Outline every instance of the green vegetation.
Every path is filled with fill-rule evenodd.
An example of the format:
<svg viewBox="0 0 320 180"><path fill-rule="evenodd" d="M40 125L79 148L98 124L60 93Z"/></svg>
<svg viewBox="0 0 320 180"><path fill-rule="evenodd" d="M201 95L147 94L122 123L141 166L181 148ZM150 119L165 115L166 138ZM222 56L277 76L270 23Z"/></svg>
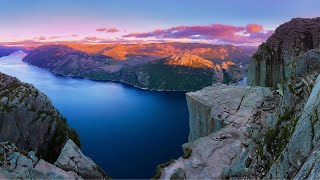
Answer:
<svg viewBox="0 0 320 180"><path fill-rule="evenodd" d="M42 158L51 163L55 162L59 155L61 150L65 144L68 139L69 139L73 140L75 144L79 147L81 147L80 140L78 135L75 130L70 128L67 123L65 118L61 118L56 120L57 124L56 123L55 131L52 138L50 142L48 142L48 151L47 149L43 149L39 150L38 155L41 159ZM48 136L53 127L49 125L48 132Z"/></svg>
<svg viewBox="0 0 320 180"><path fill-rule="evenodd" d="M1 155L0 156L0 161L5 161L5 157Z"/></svg>
<svg viewBox="0 0 320 180"><path fill-rule="evenodd" d="M182 157L186 159L189 158L192 152L192 149L188 147L183 149L184 153Z"/></svg>
<svg viewBox="0 0 320 180"><path fill-rule="evenodd" d="M29 155L28 154L28 152L24 150L18 149L16 149L16 151L25 156Z"/></svg>
<svg viewBox="0 0 320 180"><path fill-rule="evenodd" d="M176 160L172 159L164 163L158 165L156 169L156 174L150 179L159 179L161 176L161 170L166 167L168 166Z"/></svg>
<svg viewBox="0 0 320 180"><path fill-rule="evenodd" d="M212 69L202 68L195 68L180 66L176 66L161 64L143 64L139 68L135 67L124 68L122 75L122 80L127 83L135 85L139 87L151 89L159 89L187 91L198 90L211 85L213 81L214 73Z"/></svg>
<svg viewBox="0 0 320 180"><path fill-rule="evenodd" d="M293 132L297 122L299 118L294 118L294 113L295 113L294 109L289 109L280 117L276 123L275 127L269 129L266 133L264 139L264 143L268 152L272 154L273 158L273 159L277 159L285 148L287 143L288 143L291 136ZM282 125L283 122L286 122L286 125ZM258 151L260 154L259 150L258 148Z"/></svg>

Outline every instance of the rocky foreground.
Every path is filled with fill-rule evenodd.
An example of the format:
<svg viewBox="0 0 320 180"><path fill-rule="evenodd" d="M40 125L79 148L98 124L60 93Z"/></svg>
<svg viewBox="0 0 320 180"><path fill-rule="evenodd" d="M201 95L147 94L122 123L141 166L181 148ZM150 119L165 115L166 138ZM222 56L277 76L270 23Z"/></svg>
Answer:
<svg viewBox="0 0 320 180"><path fill-rule="evenodd" d="M21 149L28 151L33 151L40 157L50 162L54 162L57 158L62 148L67 140L71 139L79 145L80 143L77 133L67 125L66 119L59 113L51 103L47 96L33 87L32 85L21 82L16 78L0 73L0 141L9 141L13 142Z"/></svg>
<svg viewBox="0 0 320 180"><path fill-rule="evenodd" d="M0 142L3 141L0 145L0 179L79 179L83 178L88 179L99 179L107 177L105 173L89 158L83 155L79 148L80 141L76 132L68 126L66 120L54 107L48 97L29 84L21 82L16 78L0 73Z"/></svg>
<svg viewBox="0 0 320 180"><path fill-rule="evenodd" d="M183 145L185 155L178 159L159 166L156 178L173 179L204 179L239 178L293 179L320 179L320 173L320 148L320 116L319 112L320 102L320 41L319 37L320 18L308 19L297 18L280 26L265 44L261 45L251 61L248 78L250 87L241 87L221 85L217 84L196 92L187 93L187 98L190 116L190 129L189 142Z"/></svg>
<svg viewBox="0 0 320 180"><path fill-rule="evenodd" d="M33 151L28 152L21 150L16 147L14 143L6 142L0 142L0 179L103 179L107 178L107 177L103 170L98 167L91 159L83 155L81 151L72 140L68 140L63 148L61 153L56 161L54 165L49 163L42 159L38 159Z"/></svg>

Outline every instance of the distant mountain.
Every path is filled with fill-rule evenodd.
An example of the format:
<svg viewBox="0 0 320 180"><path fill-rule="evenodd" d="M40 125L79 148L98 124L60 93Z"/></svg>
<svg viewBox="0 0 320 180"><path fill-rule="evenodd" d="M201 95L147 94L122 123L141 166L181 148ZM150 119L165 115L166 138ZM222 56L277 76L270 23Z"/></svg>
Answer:
<svg viewBox="0 0 320 180"><path fill-rule="evenodd" d="M21 50L21 48L13 47L0 46L0 57L7 56L11 54L16 51Z"/></svg>
<svg viewBox="0 0 320 180"><path fill-rule="evenodd" d="M161 43L157 44L107 44L103 45L81 44L55 45L37 47L22 60L58 74L74 77L82 77L97 80L105 80L120 81L141 88L153 90L175 90L188 91L200 89L215 82L234 83L244 76L242 64L246 65L252 52L245 48L240 48L229 45L224 46L218 45L173 43Z"/></svg>
<svg viewBox="0 0 320 180"><path fill-rule="evenodd" d="M214 68L213 62L200 57L196 55L190 54L192 53L179 53L181 54L173 55L172 55L165 59L164 63L169 65L173 65L186 66L196 68Z"/></svg>
<svg viewBox="0 0 320 180"><path fill-rule="evenodd" d="M217 45L194 43L152 43L150 44L101 44L97 45L87 44L65 44L69 47L73 49L93 54L100 54L112 57L112 58L120 60L128 60L133 59L137 56L148 56L153 57L156 59L160 58L164 58L172 55L181 53L188 52L192 53L193 55L197 55L205 59L214 61L218 60L224 60L231 61L237 63L242 63L247 64L249 61L248 57L250 57L255 51L258 47L241 47L230 45Z"/></svg>

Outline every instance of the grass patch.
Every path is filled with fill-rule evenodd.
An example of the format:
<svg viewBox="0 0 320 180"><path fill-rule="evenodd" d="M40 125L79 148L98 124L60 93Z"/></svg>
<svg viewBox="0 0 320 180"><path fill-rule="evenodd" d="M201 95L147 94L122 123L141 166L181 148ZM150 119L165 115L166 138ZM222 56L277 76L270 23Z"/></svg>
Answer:
<svg viewBox="0 0 320 180"><path fill-rule="evenodd" d="M182 157L185 159L189 158L192 152L192 149L188 147L183 149L184 153Z"/></svg>
<svg viewBox="0 0 320 180"><path fill-rule="evenodd" d="M164 163L158 165L156 169L156 174L150 179L159 179L161 176L161 170L166 167L168 166L176 160L172 159Z"/></svg>

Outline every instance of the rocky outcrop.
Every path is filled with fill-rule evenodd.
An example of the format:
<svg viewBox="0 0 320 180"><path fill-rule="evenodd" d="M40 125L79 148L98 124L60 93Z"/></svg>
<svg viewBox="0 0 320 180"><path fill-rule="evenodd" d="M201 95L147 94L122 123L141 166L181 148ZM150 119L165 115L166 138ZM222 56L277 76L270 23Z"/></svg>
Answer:
<svg viewBox="0 0 320 180"><path fill-rule="evenodd" d="M57 158L65 142L70 138L74 140L78 145L80 144L77 133L68 126L65 119L61 115L52 105L50 100L42 93L29 84L23 83L16 78L0 73L0 141L10 141L15 143L19 149L22 149L28 151L34 151L39 157L53 163Z"/></svg>
<svg viewBox="0 0 320 180"><path fill-rule="evenodd" d="M259 48L253 56L249 69L248 80L248 85L252 85L265 86L272 87L276 89L278 85L278 83L282 84L286 83L288 77L286 76L290 68L288 68L288 64L292 63L293 58L303 54L312 49L320 48L320 33L318 30L320 26L320 18L308 19L296 18L278 27L275 32L266 42L259 46Z"/></svg>
<svg viewBox="0 0 320 180"><path fill-rule="evenodd" d="M90 160L88 164L82 164L82 169L75 169L75 165L68 163L61 168L47 162L42 159L39 160L32 151L28 153L25 151L17 148L14 143L6 142L0 142L0 179L77 179L90 178L84 175L90 174L95 176L89 176L94 177L101 179L107 178L106 174L102 171L96 172L98 171L90 168L94 167L98 169L100 168L91 161L88 157L84 156L78 148L72 141L73 140L69 140L66 144L63 149L69 149L69 152L62 151L60 156L65 157L71 154L77 153L81 153L81 159L86 159ZM86 171L87 174L85 174L79 170L84 169L91 169L91 172ZM70 160L74 157L71 156L69 160ZM72 147L72 149L69 148Z"/></svg>
<svg viewBox="0 0 320 180"><path fill-rule="evenodd" d="M319 164L314 165L318 160L315 155L319 153L320 128L320 116L319 112L320 102L320 76L318 76L311 93L302 111L301 115L296 124L294 132L293 132L287 145L279 157L272 165L266 177L269 178L276 179L293 178L297 173L297 177L302 177L304 178L318 176L318 174L314 175L314 166L318 166Z"/></svg>
<svg viewBox="0 0 320 180"><path fill-rule="evenodd" d="M161 177L167 179L171 178L210 179L216 178L283 179L318 179L320 163L319 159L320 121L319 116L320 98L320 42L320 34L318 30L320 26L320 18L308 19L297 18L280 26L266 43L262 44L254 55L249 68L248 83L252 87L245 87L219 86L209 87L197 92L187 93L187 98L190 116L190 128L189 143L183 145L184 150L187 154L167 166L162 168ZM253 87L257 85L271 87L274 91L266 90L270 95L263 93L257 93L261 87Z"/></svg>
<svg viewBox="0 0 320 180"><path fill-rule="evenodd" d="M82 177L86 179L101 179L106 178L106 175L104 171L99 167L89 158L85 156L72 140L68 140L61 152L61 153L59 157L55 163L55 166L67 171L71 171L76 173Z"/></svg>
<svg viewBox="0 0 320 180"><path fill-rule="evenodd" d="M250 157L258 147L255 145L254 140L259 140L268 128L272 126L275 120L274 111L278 101L278 96L273 94L268 88L258 87L242 87L222 85L215 85L196 92L187 93L187 99L190 113L189 120L190 128L189 143L183 145L185 152L189 152L188 156L181 157L166 167L161 170L161 178L167 179L182 175L189 179L202 179L225 178L227 174L246 169L246 165L248 161L252 161L256 163L260 162ZM242 152L246 152L246 156L240 156Z"/></svg>

